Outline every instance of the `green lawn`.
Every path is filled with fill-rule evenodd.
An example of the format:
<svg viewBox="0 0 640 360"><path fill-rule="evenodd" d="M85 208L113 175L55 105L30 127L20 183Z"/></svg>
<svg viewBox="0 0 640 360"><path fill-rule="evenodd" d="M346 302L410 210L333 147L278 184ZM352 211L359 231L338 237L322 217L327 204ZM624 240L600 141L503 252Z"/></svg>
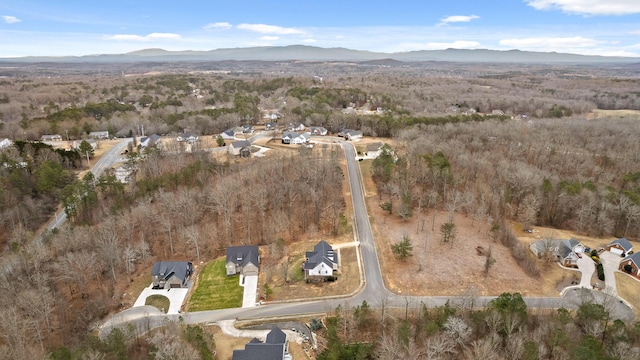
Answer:
<svg viewBox="0 0 640 360"><path fill-rule="evenodd" d="M188 305L188 311L199 311L241 307L242 305L243 292L244 288L239 285L239 276L226 276L225 261L224 257L207 264L201 272L198 279L197 286L190 299Z"/></svg>
<svg viewBox="0 0 640 360"><path fill-rule="evenodd" d="M150 295L152 296L148 296L145 302L145 305L150 305L155 307L160 310L164 311L165 313L169 310L170 303L169 299L165 296L161 295Z"/></svg>

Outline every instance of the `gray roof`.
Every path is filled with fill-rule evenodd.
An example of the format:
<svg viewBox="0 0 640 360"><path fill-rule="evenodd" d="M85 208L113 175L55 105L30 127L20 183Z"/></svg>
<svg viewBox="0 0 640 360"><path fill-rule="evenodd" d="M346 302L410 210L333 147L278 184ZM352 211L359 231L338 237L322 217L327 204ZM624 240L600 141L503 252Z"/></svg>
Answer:
<svg viewBox="0 0 640 360"><path fill-rule="evenodd" d="M251 146L251 144L250 142L246 140L241 140L243 141L237 141L230 144L230 147L239 148L243 148L247 146Z"/></svg>
<svg viewBox="0 0 640 360"><path fill-rule="evenodd" d="M614 240L610 243L610 245L617 244L621 246L625 252L626 252L630 251L633 247L633 245L625 238L622 238Z"/></svg>
<svg viewBox="0 0 640 360"><path fill-rule="evenodd" d="M314 246L314 250L311 252L306 252L306 258L308 259L303 265L305 269L311 269L315 268L318 264L323 263L331 267L338 262L337 253L336 254L330 244L323 240L322 239L319 243Z"/></svg>
<svg viewBox="0 0 640 360"><path fill-rule="evenodd" d="M367 152L372 151L376 151L380 149L383 145L383 143L381 142L377 142L375 143L369 144L366 146L366 150Z"/></svg>
<svg viewBox="0 0 640 360"><path fill-rule="evenodd" d="M633 261L636 265L636 266L640 267L640 252L626 256L622 261L623 262L629 260Z"/></svg>
<svg viewBox="0 0 640 360"><path fill-rule="evenodd" d="M235 264L239 264L244 267L245 265L250 263L256 266L260 265L259 264L259 251L258 246L236 246L232 247L228 247L226 250L226 263L231 262Z"/></svg>
<svg viewBox="0 0 640 360"><path fill-rule="evenodd" d="M286 336L280 329L274 326L272 330L267 334L265 342L261 342L255 338L245 345L245 349L241 350L234 350L232 360L282 360L285 348Z"/></svg>
<svg viewBox="0 0 640 360"><path fill-rule="evenodd" d="M185 261L158 261L153 264L151 272L151 276L157 276L161 279L167 280L173 276L175 276L183 282L192 274L193 270L192 263Z"/></svg>
<svg viewBox="0 0 640 360"><path fill-rule="evenodd" d="M548 248L553 255L559 256L564 259L572 253L575 246L580 245L579 241L574 238L569 239L544 239L533 242L530 246L531 251L537 256L541 256Z"/></svg>

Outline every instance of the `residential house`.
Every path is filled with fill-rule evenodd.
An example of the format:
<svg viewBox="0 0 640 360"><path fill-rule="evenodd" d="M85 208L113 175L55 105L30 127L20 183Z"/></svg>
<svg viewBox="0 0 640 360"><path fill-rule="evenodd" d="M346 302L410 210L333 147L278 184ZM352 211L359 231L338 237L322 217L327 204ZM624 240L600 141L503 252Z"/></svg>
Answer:
<svg viewBox="0 0 640 360"><path fill-rule="evenodd" d="M10 139L6 138L0 140L0 150L3 149L7 148L13 145L13 143Z"/></svg>
<svg viewBox="0 0 640 360"><path fill-rule="evenodd" d="M190 278L193 272L193 267L191 262L183 261L161 261L153 263L151 273L153 284L152 282L152 287L156 289L184 288L188 287Z"/></svg>
<svg viewBox="0 0 640 360"><path fill-rule="evenodd" d="M244 349L233 350L232 360L254 360L258 359L263 360L292 360L292 357L289 353L287 337L285 333L279 328L274 326L271 331L267 334L264 342L262 342L258 339L254 338L247 343Z"/></svg>
<svg viewBox="0 0 640 360"><path fill-rule="evenodd" d="M358 140L362 138L363 136L363 132L359 130L350 130L346 132L345 131L345 136L344 136L347 140L352 141Z"/></svg>
<svg viewBox="0 0 640 360"><path fill-rule="evenodd" d="M229 129L225 131L219 134L225 140L235 140L235 132L232 130L234 129Z"/></svg>
<svg viewBox="0 0 640 360"><path fill-rule="evenodd" d="M243 157L247 157L250 156L251 152L251 144L250 142L246 140L241 140L243 141L237 141L233 142L229 145L228 150L229 154L237 156L239 155Z"/></svg>
<svg viewBox="0 0 640 360"><path fill-rule="evenodd" d="M156 134L152 134L152 135L140 138L140 140L139 144L140 148L146 148L150 146L158 145L158 147L161 143L161 139L160 136Z"/></svg>
<svg viewBox="0 0 640 360"><path fill-rule="evenodd" d="M620 263L619 270L629 274L639 279L640 279L640 252L638 253L634 253L625 257Z"/></svg>
<svg viewBox="0 0 640 360"><path fill-rule="evenodd" d="M494 115L501 116L506 114L501 110L495 109L497 110L492 110L491 115Z"/></svg>
<svg viewBox="0 0 640 360"><path fill-rule="evenodd" d="M382 152L383 143L381 142L375 142L377 143L368 144L365 149L365 155L369 158L377 158Z"/></svg>
<svg viewBox="0 0 640 360"><path fill-rule="evenodd" d="M268 113L264 115L263 118L267 120L277 120L279 117L277 113Z"/></svg>
<svg viewBox="0 0 640 360"><path fill-rule="evenodd" d="M95 131L89 133L89 137L93 139L108 139L109 137L109 132L107 131Z"/></svg>
<svg viewBox="0 0 640 360"><path fill-rule="evenodd" d="M44 142L51 141L61 141L63 140L61 135L56 134L54 135L42 135L40 141Z"/></svg>
<svg viewBox="0 0 640 360"><path fill-rule="evenodd" d="M258 273L260 258L258 246L236 246L232 247L228 247L226 251L226 271L228 276L239 274L246 276L251 275L258 275Z"/></svg>
<svg viewBox="0 0 640 360"><path fill-rule="evenodd" d="M578 253L583 252L585 247L575 238L570 239L544 239L533 242L530 245L530 249L535 256L539 258L547 256L551 257L562 265L568 267L577 267Z"/></svg>
<svg viewBox="0 0 640 360"><path fill-rule="evenodd" d="M287 128L288 131L304 131L305 129L305 128L304 124L300 123L295 123L297 124L289 124L289 126Z"/></svg>
<svg viewBox="0 0 640 360"><path fill-rule="evenodd" d="M338 270L338 256L329 243L323 240L322 240L317 244L315 245L313 251L309 252L306 252L306 259L303 264L303 268L305 276L305 279L310 280L314 279L321 280L329 278L334 276L334 272Z"/></svg>
<svg viewBox="0 0 640 360"><path fill-rule="evenodd" d="M327 135L328 131L326 128L322 127L311 126L308 131L312 134L310 135L319 135L323 136Z"/></svg>
<svg viewBox="0 0 640 360"><path fill-rule="evenodd" d="M276 123L269 122L265 123L265 130L273 130L277 129L277 123Z"/></svg>
<svg viewBox="0 0 640 360"><path fill-rule="evenodd" d="M284 131L282 137L282 143L287 144L304 144L308 142L310 138L310 132L300 133L288 131Z"/></svg>
<svg viewBox="0 0 640 360"><path fill-rule="evenodd" d="M242 134L253 134L255 131L252 125L247 124L242 126Z"/></svg>
<svg viewBox="0 0 640 360"><path fill-rule="evenodd" d="M195 135L190 133L182 133L178 135L176 139L179 142L185 142L192 143L197 141L198 140L198 136Z"/></svg>
<svg viewBox="0 0 640 360"><path fill-rule="evenodd" d="M633 250L633 245L625 238L622 238L614 240L612 242L607 245L607 250L618 255L625 255L629 253L629 252Z"/></svg>

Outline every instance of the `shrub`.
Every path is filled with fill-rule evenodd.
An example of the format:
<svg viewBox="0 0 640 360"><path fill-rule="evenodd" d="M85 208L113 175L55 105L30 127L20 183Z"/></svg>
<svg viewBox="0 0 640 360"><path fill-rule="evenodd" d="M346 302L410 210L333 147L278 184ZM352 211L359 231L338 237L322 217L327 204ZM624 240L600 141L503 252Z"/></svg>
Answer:
<svg viewBox="0 0 640 360"><path fill-rule="evenodd" d="M598 277L599 280L604 281L605 279L604 271L603 266L601 263L598 263L596 267L597 271Z"/></svg>

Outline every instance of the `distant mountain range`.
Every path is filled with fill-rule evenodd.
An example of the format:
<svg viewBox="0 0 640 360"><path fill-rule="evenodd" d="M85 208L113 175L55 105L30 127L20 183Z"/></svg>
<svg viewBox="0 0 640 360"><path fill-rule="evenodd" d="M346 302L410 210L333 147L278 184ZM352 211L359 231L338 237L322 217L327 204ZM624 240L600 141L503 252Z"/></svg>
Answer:
<svg viewBox="0 0 640 360"><path fill-rule="evenodd" d="M369 62L383 60L389 61L412 62L437 61L451 62L502 63L595 64L616 63L621 64L640 63L640 58L636 57L595 56L550 52L535 52L515 50L456 49L412 51L408 52L386 53L355 50L343 48L325 48L301 45L289 46L233 48L204 51L169 51L161 49L146 49L123 54L106 54L79 56L47 57L43 56L12 58L0 58L0 62L10 62L35 63L46 62L69 63L123 63L146 62L215 61L235 60L240 61L318 61Z"/></svg>

